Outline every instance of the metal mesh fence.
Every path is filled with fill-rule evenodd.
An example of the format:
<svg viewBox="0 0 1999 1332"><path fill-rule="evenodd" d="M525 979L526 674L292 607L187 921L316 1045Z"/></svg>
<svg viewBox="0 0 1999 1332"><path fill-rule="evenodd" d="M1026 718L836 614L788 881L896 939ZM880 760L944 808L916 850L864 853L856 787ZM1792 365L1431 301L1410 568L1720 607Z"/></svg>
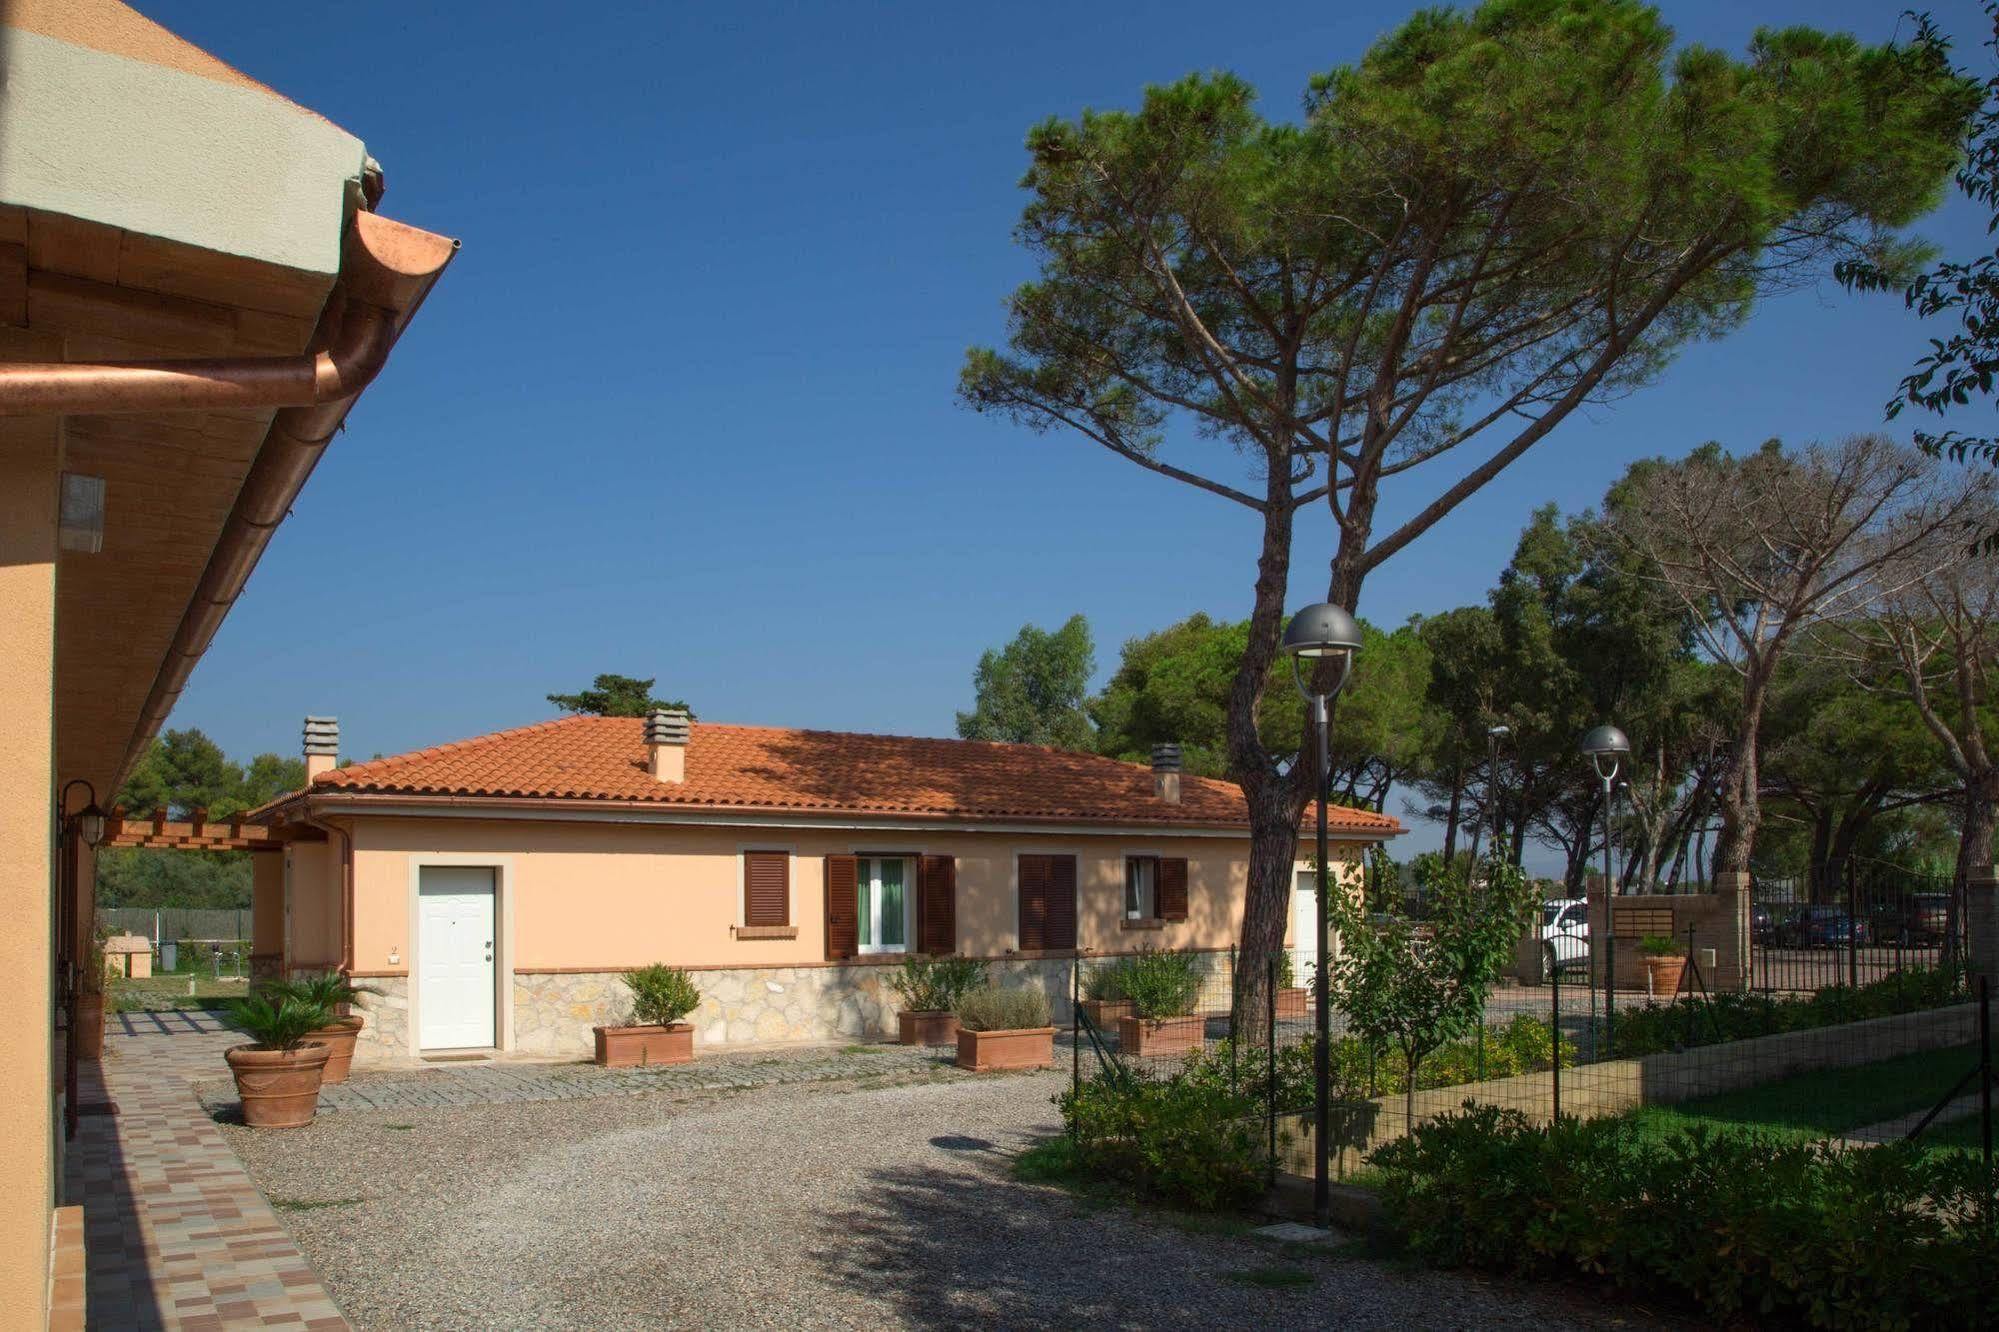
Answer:
<svg viewBox="0 0 1999 1332"><path fill-rule="evenodd" d="M1478 1022L1424 1048L1363 1039L1336 1001L1328 1013L1329 1154L1335 1179L1364 1172L1369 1153L1429 1119L1475 1104L1508 1108L1539 1124L1563 1117L1616 1120L1638 1137L1698 1126L1856 1144L1914 1138L1943 1150L1986 1151L1991 1131L1989 1021L1983 996L1942 945L1894 950L1856 973L1850 952L1845 969L1821 984L1800 970L1793 985L1765 988L1740 975L1717 989L1712 950L1692 935L1642 965L1620 960L1614 989L1607 986L1605 959L1586 945L1533 984L1504 984L1489 992ZM1074 976L1075 1079L1202 1077L1231 1089L1264 1124L1271 1171L1313 1174L1317 998L1287 956L1242 959L1233 952L1080 958Z"/></svg>

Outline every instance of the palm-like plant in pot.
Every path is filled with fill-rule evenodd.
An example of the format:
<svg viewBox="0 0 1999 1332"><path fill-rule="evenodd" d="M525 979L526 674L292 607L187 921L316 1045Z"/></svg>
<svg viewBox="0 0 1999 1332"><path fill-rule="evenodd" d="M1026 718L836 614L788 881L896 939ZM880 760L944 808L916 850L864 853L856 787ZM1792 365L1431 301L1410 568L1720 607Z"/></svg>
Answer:
<svg viewBox="0 0 1999 1332"><path fill-rule="evenodd" d="M343 1083L348 1077L363 1017L347 1010L361 995L380 993L376 987L355 984L349 976L337 971L303 974L267 987L270 992L285 995L324 1009L329 1015L327 1023L309 1035L309 1039L324 1042L330 1050L322 1081L329 1084Z"/></svg>
<svg viewBox="0 0 1999 1332"><path fill-rule="evenodd" d="M1201 986L1201 963L1195 954L1145 949L1128 959L1123 980L1125 996L1132 1004L1133 1014L1119 1019L1120 1048L1125 1054L1140 1057L1183 1053L1204 1045L1205 1021L1194 1013Z"/></svg>
<svg viewBox="0 0 1999 1332"><path fill-rule="evenodd" d="M597 1064L615 1067L689 1062L693 1059L692 1026L681 1020L698 1008L702 994L685 971L659 963L627 972L621 978L632 997L632 1018L627 1024L594 1027Z"/></svg>
<svg viewBox="0 0 1999 1332"><path fill-rule="evenodd" d="M251 1038L251 1043L229 1048L224 1054L235 1080L245 1123L253 1127L297 1127L311 1123L331 1048L313 1035L326 1025L331 1015L326 1007L277 990L255 993L231 1005L230 1022Z"/></svg>
<svg viewBox="0 0 1999 1332"><path fill-rule="evenodd" d="M966 994L986 983L987 963L973 959L957 957L930 958L919 954L906 957L900 967L887 980L901 1002L897 1016L899 1044L907 1045L947 1045L956 1040L958 1028L957 1004Z"/></svg>
<svg viewBox="0 0 1999 1332"><path fill-rule="evenodd" d="M1648 935L1639 940L1638 949L1646 968L1649 997L1656 999L1672 1000L1676 995L1682 980L1687 960L1680 941L1670 936Z"/></svg>

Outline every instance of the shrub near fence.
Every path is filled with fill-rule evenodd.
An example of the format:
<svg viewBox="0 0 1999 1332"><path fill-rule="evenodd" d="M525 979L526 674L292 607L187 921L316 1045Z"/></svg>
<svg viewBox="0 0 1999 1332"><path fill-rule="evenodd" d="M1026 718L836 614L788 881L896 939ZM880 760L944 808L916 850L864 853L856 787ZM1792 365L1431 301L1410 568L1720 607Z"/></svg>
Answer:
<svg viewBox="0 0 1999 1332"><path fill-rule="evenodd" d="M1615 1120L1530 1125L1522 1115L1495 1107L1479 1107L1432 1120L1376 1153L1387 1219L1414 1253L1432 1263L1531 1277L1599 1276L1633 1293L1678 1296L1716 1317L1856 1328L1973 1327L1999 1324L1999 1241L1984 1215L1990 1177L1976 1158L1897 1145L1857 1152L1742 1133L1682 1132L1661 1141L1632 1136Z"/></svg>

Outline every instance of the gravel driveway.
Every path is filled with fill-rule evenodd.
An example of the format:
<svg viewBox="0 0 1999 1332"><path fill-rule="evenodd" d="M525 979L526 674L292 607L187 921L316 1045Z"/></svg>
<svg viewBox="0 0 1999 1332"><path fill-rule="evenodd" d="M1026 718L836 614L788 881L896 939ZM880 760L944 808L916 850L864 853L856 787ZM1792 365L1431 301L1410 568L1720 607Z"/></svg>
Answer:
<svg viewBox="0 0 1999 1332"><path fill-rule="evenodd" d="M1062 1077L1038 1074L758 1089L754 1092L341 1113L295 1133L223 1129L349 1318L360 1328L564 1328L1307 1327L1567 1327L1651 1325L1645 1315L1553 1288L1507 1286L1386 1266L1088 1204L1058 1190L1013 1182L1006 1156L1057 1125L1049 1099Z"/></svg>

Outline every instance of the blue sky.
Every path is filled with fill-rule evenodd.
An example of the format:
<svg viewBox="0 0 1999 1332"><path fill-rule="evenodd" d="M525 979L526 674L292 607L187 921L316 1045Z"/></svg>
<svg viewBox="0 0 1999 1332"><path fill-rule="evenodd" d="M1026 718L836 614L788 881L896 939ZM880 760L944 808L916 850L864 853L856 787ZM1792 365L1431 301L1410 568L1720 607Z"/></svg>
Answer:
<svg viewBox="0 0 1999 1332"><path fill-rule="evenodd" d="M552 716L543 696L606 670L652 676L708 719L948 735L979 651L1032 623L1088 615L1107 675L1123 641L1199 610L1233 618L1247 613L1256 535L1247 511L1140 471L1077 439L1034 435L955 407L951 393L965 346L1002 337L1001 297L1030 270L1012 241L1026 127L1046 115L1133 104L1143 85L1208 67L1235 70L1261 89L1266 115L1292 116L1310 74L1352 59L1407 11L1394 5L1264 4L1220 18L1213 5L346 5L337 10L215 0L139 3L145 13L359 135L387 170L386 214L462 238L464 250L304 492L169 723L203 728L233 753L296 752L303 713L337 713L349 753L393 752ZM1569 424L1369 581L1361 612L1382 625L1482 598L1535 505L1590 506L1630 460L1718 439L1733 447L1867 430L1925 335L1894 299L1850 297L1831 284L1768 304L1738 336L1693 350L1646 392ZM1899 3L1681 2L1663 6L1681 38L1740 52L1756 24L1818 23L1880 41L1897 31ZM1293 602L1322 596L1331 534L1323 515L1300 529ZM1955 202L1919 229L1958 254L1987 243L1974 212ZM1975 61L1976 6L1944 0L1937 15ZM1415 507L1391 494L1383 523Z"/></svg>

